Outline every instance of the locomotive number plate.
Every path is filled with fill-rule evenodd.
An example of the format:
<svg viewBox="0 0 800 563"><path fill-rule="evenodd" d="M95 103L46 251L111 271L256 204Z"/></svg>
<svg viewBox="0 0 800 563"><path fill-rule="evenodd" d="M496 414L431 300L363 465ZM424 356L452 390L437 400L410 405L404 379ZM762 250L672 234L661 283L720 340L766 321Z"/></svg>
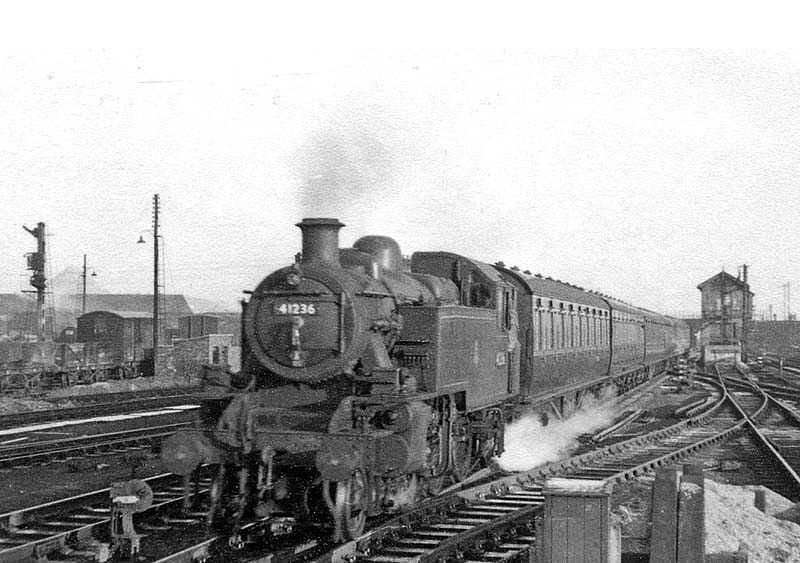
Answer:
<svg viewBox="0 0 800 563"><path fill-rule="evenodd" d="M277 315L316 315L317 311L316 304L312 303L277 303L273 305L273 313Z"/></svg>

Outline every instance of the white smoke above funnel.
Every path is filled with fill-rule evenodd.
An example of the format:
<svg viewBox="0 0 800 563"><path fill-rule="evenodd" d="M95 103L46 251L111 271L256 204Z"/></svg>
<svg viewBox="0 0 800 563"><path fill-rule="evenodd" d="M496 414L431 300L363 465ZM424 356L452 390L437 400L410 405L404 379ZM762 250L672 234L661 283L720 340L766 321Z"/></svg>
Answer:
<svg viewBox="0 0 800 563"><path fill-rule="evenodd" d="M391 138L377 134L381 126L379 122L353 123L317 132L301 150L304 156L305 174L300 203L303 217L351 217L359 210L368 210L380 204L381 198L391 192L398 173Z"/></svg>

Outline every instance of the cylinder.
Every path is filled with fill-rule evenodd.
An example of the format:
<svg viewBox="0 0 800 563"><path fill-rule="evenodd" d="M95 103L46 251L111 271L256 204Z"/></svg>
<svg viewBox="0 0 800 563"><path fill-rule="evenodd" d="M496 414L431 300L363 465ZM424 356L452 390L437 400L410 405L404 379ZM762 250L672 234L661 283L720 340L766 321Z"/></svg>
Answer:
<svg viewBox="0 0 800 563"><path fill-rule="evenodd" d="M213 446L207 438L198 432L188 429L184 429L177 432L166 439L162 446L161 457L164 466L168 471L180 475L188 475L200 464L211 461L213 457Z"/></svg>
<svg viewBox="0 0 800 563"><path fill-rule="evenodd" d="M339 265L338 246L338 231L345 225L334 218L304 218L297 226L302 230L302 263L322 263Z"/></svg>

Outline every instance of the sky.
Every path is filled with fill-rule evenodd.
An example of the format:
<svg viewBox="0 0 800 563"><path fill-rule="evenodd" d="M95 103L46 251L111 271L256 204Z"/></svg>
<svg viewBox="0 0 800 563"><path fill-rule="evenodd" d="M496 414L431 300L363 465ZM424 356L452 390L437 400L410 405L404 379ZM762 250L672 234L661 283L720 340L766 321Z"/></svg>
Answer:
<svg viewBox="0 0 800 563"><path fill-rule="evenodd" d="M81 266L83 253L106 292L152 292L152 197L160 194L166 292L218 300L231 307L270 272L291 262L300 245L299 219L314 216L337 217L347 226L339 234L342 248L368 233L394 236L405 255L418 250L448 250L491 263L498 261L600 291L651 310L675 314L700 312L697 285L723 269L734 275L746 263L758 313L770 305L783 316L783 284L791 282L800 306L800 256L796 251L800 202L800 53L790 49L716 48L591 48L441 45L369 48L320 44L294 49L254 49L236 45L201 49L129 46L11 46L0 51L0 183L3 195L0 210L0 292L17 292L28 283L23 254L35 250L35 240L21 226L47 223L52 274Z"/></svg>

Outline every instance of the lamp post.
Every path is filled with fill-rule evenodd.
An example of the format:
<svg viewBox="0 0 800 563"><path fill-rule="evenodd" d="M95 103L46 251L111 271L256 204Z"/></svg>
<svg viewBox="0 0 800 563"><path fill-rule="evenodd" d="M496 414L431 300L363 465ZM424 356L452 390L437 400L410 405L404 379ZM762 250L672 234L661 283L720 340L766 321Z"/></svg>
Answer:
<svg viewBox="0 0 800 563"><path fill-rule="evenodd" d="M155 374L160 340L159 335L159 286L158 282L159 278L159 236L159 199L159 195L154 193L153 200L153 229L152 229L154 245L153 303L153 336L154 372ZM151 232L150 230L140 231L140 236L137 242L141 244L145 242L142 235L145 232Z"/></svg>
<svg viewBox="0 0 800 563"><path fill-rule="evenodd" d="M86 300L87 290L86 286L87 282L87 256L85 253L83 256L82 285L81 313L83 316L86 312ZM96 272L93 271L91 275L93 277L97 276Z"/></svg>

